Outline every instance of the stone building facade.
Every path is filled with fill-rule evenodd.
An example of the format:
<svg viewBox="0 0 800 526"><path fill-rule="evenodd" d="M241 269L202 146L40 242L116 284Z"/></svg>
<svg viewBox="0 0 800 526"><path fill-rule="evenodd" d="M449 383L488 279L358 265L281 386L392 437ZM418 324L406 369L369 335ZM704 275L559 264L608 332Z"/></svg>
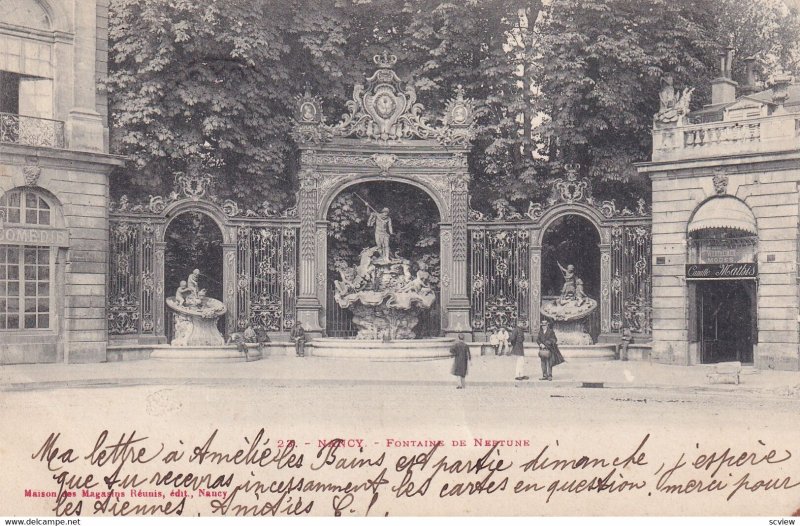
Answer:
<svg viewBox="0 0 800 526"><path fill-rule="evenodd" d="M750 363L761 369L800 370L798 265L800 261L800 85L793 85L789 77L778 77L770 90L758 92L745 85L737 98L737 84L730 77L730 57L723 58L723 74L712 83L712 104L697 112L687 112L689 93L677 94L669 83L662 92L662 107L654 122L652 162L641 164L638 169L652 179L653 359L659 362L685 365L731 361Z"/></svg>
<svg viewBox="0 0 800 526"><path fill-rule="evenodd" d="M106 281L108 262L108 173L123 160L108 154L107 100L98 87L107 70L108 0L0 0L0 363L105 361L107 340L106 319Z"/></svg>

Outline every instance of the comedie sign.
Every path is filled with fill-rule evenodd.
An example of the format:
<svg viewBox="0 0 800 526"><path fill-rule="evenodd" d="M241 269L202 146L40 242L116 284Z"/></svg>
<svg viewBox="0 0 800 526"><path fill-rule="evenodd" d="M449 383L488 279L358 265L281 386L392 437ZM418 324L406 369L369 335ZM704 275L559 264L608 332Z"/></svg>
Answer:
<svg viewBox="0 0 800 526"><path fill-rule="evenodd" d="M758 276L757 263L728 263L726 264L686 264L686 279L754 279Z"/></svg>
<svg viewBox="0 0 800 526"><path fill-rule="evenodd" d="M69 237L67 229L51 229L11 227L7 225L4 227L0 227L0 244L8 244L31 245L46 246L69 247Z"/></svg>

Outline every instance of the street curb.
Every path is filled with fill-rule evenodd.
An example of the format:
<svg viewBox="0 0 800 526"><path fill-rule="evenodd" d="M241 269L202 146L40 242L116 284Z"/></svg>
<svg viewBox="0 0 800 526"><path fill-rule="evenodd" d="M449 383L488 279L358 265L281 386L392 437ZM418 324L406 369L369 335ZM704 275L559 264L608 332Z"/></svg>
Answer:
<svg viewBox="0 0 800 526"><path fill-rule="evenodd" d="M19 382L0 384L0 392L17 392L70 389L119 388L151 386L206 386L210 387L225 386L240 386L274 388L289 388L326 386L331 387L376 386L414 386L455 388L453 381L435 380L373 380L321 379L241 378L219 377L187 378L171 377L147 378L108 378L47 381ZM613 390L620 391L641 390L687 394L740 395L777 398L791 400L797 397L775 393L775 387L770 389L741 387L742 385L725 387L626 384L618 383L604 383L603 387L582 387L584 382L572 379L544 382L536 380L528 381L480 381L468 382L467 389L500 388L512 388L552 390L605 391Z"/></svg>

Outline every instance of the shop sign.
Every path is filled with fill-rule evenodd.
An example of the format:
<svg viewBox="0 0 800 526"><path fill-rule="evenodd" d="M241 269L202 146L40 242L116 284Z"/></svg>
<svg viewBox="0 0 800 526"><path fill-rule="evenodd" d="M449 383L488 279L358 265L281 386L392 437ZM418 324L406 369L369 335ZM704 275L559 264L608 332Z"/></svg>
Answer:
<svg viewBox="0 0 800 526"><path fill-rule="evenodd" d="M753 260L755 253L755 245L745 246L727 246L720 244L712 246L700 244L700 262L708 264L735 263L743 263Z"/></svg>
<svg viewBox="0 0 800 526"><path fill-rule="evenodd" d="M0 244L29 245L46 246L69 247L69 237L67 229L42 229L20 227L0 226Z"/></svg>
<svg viewBox="0 0 800 526"><path fill-rule="evenodd" d="M686 264L686 279L754 279L758 276L757 263L726 263L724 264Z"/></svg>

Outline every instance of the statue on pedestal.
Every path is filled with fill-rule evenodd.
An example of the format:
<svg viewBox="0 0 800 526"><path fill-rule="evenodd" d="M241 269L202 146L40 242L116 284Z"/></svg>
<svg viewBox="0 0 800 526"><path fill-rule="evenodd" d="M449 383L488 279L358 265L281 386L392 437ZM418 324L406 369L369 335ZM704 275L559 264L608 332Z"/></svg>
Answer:
<svg viewBox="0 0 800 526"><path fill-rule="evenodd" d="M220 300L206 297L206 289L199 289L200 269L194 269L187 279L181 281L173 297L169 297L166 301L168 306L174 313L174 335L170 344L174 346L197 346L224 345L224 339L216 326L217 319L226 313L226 307Z"/></svg>
<svg viewBox="0 0 800 526"><path fill-rule="evenodd" d="M393 229L392 221L389 215L389 208L383 208L380 213L373 211L368 220L368 226L375 226L375 239L376 245L381 254L384 262L390 261L390 236L394 234Z"/></svg>
<svg viewBox="0 0 800 526"><path fill-rule="evenodd" d="M561 294L558 301L560 305L565 305L571 301L575 301L578 306L584 305L587 297L584 291L583 280L575 275L575 266L569 263L565 269L559 262L556 263L561 271L565 281L562 287Z"/></svg>
<svg viewBox="0 0 800 526"><path fill-rule="evenodd" d="M353 323L359 328L358 339L375 339L388 341L395 339L412 339L416 337L414 329L418 323L420 312L431 308L437 296L430 286L430 275L426 263L416 262L417 271L412 275L412 261L396 256L392 257L390 250L390 240L393 230L388 207L378 212L362 199L371 212L367 226L374 226L376 246L363 249L357 266L351 268L343 261L337 261L336 267L341 279L335 281L335 299L340 306L353 312Z"/></svg>
<svg viewBox="0 0 800 526"><path fill-rule="evenodd" d="M660 105L659 110L654 117L657 122L667 124L680 122L678 121L690 111L690 105L693 88L686 88L679 94L673 86L673 77L668 75L661 79L662 86L659 95Z"/></svg>
<svg viewBox="0 0 800 526"><path fill-rule="evenodd" d="M552 320L554 329L559 341L568 345L589 345L593 343L591 336L586 332L585 322L588 317L597 307L597 301L588 297L584 290L584 281L577 275L574 265L568 264L566 268L557 262L564 278L560 296L552 301L543 301L541 308L542 315Z"/></svg>

